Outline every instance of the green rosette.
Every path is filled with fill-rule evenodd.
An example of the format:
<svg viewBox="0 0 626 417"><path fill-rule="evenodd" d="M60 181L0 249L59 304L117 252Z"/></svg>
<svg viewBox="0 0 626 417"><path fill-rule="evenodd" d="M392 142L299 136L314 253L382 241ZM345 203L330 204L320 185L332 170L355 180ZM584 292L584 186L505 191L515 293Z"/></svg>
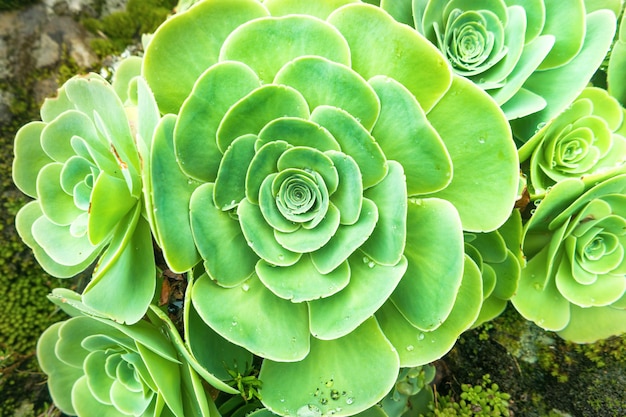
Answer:
<svg viewBox="0 0 626 417"><path fill-rule="evenodd" d="M48 387L55 404L65 415L80 416L133 416L150 417L165 416L188 417L207 417L219 415L208 392L203 386L200 378L189 363L180 355L168 337L160 330L167 326L155 314L130 325L125 325L97 315L82 302L80 295L64 289L56 289L49 298L73 316L67 320L55 323L42 334L37 345L37 358L41 368L48 377Z"/></svg>
<svg viewBox="0 0 626 417"><path fill-rule="evenodd" d="M528 260L527 266L522 271L518 289L512 300L514 306L523 316L545 329L558 332L561 337L579 343L586 343L626 332L626 260L624 256L626 241L626 215L625 208L626 176L623 169L619 173L589 180L569 179L558 182L545 196L526 225L523 241L523 250Z"/></svg>
<svg viewBox="0 0 626 417"><path fill-rule="evenodd" d="M603 60L611 45L616 24L614 10L611 6L588 8L583 0L554 1L550 0L516 1L492 0L381 0L380 5L399 20L413 27L439 48L450 64L454 72L471 80L490 94L502 108L509 119L518 139L524 143L534 133L537 125L548 121L565 109L587 84Z"/></svg>
<svg viewBox="0 0 626 417"><path fill-rule="evenodd" d="M547 191L558 182L570 178L580 178L598 175L606 175L611 171L619 170L626 160L626 139L624 135L624 110L616 99L610 96L607 91L593 87L587 87L572 105L542 128L525 144L519 150L520 158L529 180L529 191L532 199L541 198Z"/></svg>
<svg viewBox="0 0 626 417"><path fill-rule="evenodd" d="M154 295L156 284L156 274L150 225L146 217L147 208L141 160L147 159L147 154L140 155L142 149L148 149L154 125L148 122L150 104L157 119L158 113L150 92L142 79L136 83L140 104L124 106L113 87L99 75L90 74L72 78L61 87L56 98L46 100L41 109L41 121L30 122L18 131L15 141L13 168L13 180L20 190L34 199L20 210L16 219L17 230L24 241L33 251L38 262L51 275L62 278L71 277L96 264L91 280L84 291L85 303L106 316L121 322L135 323L144 315ZM138 110L145 114L144 120L136 120ZM118 81L118 86L130 83Z"/></svg>
<svg viewBox="0 0 626 417"><path fill-rule="evenodd" d="M218 335L262 358L260 392L264 406L279 415L352 415L368 409L387 394L397 379L399 367L419 366L442 356L476 319L483 298L480 271L476 263L464 255L463 230L479 233L494 231L509 218L518 187L518 158L505 115L487 94L467 80L452 73L442 54L418 33L395 20L381 8L355 1L307 2L294 1L210 0L196 4L161 25L147 47L142 70L162 113L171 113L158 124L151 153L153 177L177 160L166 176L172 181L167 187L151 186L155 224L167 224L180 243L172 243L167 233L159 233L159 243L172 260L185 255L190 241L201 259L190 294L194 326L205 326ZM188 340L192 351L201 352L201 340Z"/></svg>

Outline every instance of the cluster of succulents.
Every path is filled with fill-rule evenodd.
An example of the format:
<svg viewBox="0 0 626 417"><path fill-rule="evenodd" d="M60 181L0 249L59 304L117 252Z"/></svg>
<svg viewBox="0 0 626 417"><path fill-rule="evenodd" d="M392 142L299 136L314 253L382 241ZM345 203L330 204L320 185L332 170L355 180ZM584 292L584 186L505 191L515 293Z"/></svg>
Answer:
<svg viewBox="0 0 626 417"><path fill-rule="evenodd" d="M626 155L623 100L624 40L619 34L605 70L608 86L586 87L611 48L622 4L569 0L567 7L555 1L390 1L207 0L180 2L175 12L146 41L144 56L125 59L111 83L96 74L72 77L41 109L41 120L26 124L15 137L14 183L32 199L16 216L17 230L47 273L64 279L86 270L92 277L81 294L57 289L49 298L72 317L49 328L39 340L38 357L56 404L66 414L211 416L234 415L319 417L365 414L400 416L407 410L388 402L425 393L425 366L447 354L463 331L498 316L510 302L523 316L569 340L587 342L626 332ZM181 314L169 316L164 276L176 276L185 285L175 307Z"/></svg>

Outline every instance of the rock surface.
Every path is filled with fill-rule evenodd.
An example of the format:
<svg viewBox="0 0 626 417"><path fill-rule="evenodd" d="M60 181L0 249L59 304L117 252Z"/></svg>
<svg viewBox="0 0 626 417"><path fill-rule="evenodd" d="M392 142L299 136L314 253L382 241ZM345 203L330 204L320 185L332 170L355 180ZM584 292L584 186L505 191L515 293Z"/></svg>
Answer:
<svg viewBox="0 0 626 417"><path fill-rule="evenodd" d="M78 17L101 17L125 7L126 0L107 0L103 2L96 0L46 0L25 9L0 13L0 123L7 123L11 116L11 108L17 104L11 86L25 85L25 79L33 77L33 72L37 71L35 83L26 83L32 85L30 93L37 103L41 103L45 97L52 95L58 87L56 80L56 69L64 62L69 62L84 70L92 69L98 62L98 58L90 47L91 35L80 25Z"/></svg>

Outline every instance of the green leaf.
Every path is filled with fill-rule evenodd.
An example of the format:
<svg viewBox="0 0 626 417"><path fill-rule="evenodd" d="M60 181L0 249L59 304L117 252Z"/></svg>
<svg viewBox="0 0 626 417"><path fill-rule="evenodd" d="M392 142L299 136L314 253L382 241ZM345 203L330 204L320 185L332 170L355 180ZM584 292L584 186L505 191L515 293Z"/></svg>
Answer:
<svg viewBox="0 0 626 417"><path fill-rule="evenodd" d="M406 318L414 326L425 331L435 329L443 323L452 309L463 275L463 237L458 213L448 201L437 199L425 199L421 200L410 200L408 206L406 247L404 253L408 261L407 272L391 296L393 302Z"/></svg>
<svg viewBox="0 0 626 417"><path fill-rule="evenodd" d="M290 117L279 117L270 122L263 128L259 134L259 144L262 144L274 141L283 141L294 146L309 147L320 151L335 150L340 150L339 144L326 129L310 121L298 118Z"/></svg>
<svg viewBox="0 0 626 417"><path fill-rule="evenodd" d="M396 265L400 260L404 251L407 229L407 200L405 179L401 164L394 161L389 161L389 170L387 175L381 182L365 191L364 196L374 202L378 209L378 221L375 228L370 237L360 248L378 264L387 265Z"/></svg>
<svg viewBox="0 0 626 417"><path fill-rule="evenodd" d="M85 114L75 110L68 110L48 124L45 127L41 133L41 145L44 151L49 157L58 162L64 162L76 153L71 145L71 140L73 136L78 136L83 138L88 141L98 140L98 135L92 120Z"/></svg>
<svg viewBox="0 0 626 417"><path fill-rule="evenodd" d="M558 335L564 339L576 343L592 343L602 339L607 339L613 336L626 333L626 311L622 308L614 308L610 306L584 308L572 305L570 320L566 327L558 332Z"/></svg>
<svg viewBox="0 0 626 417"><path fill-rule="evenodd" d="M451 72L445 59L433 45L410 27L397 22L380 8L365 4L346 5L329 16L328 21L337 27L349 43L353 69L367 79L377 75L384 75L394 79L404 85L415 97L424 111L428 112L448 89L451 82Z"/></svg>
<svg viewBox="0 0 626 417"><path fill-rule="evenodd" d="M363 189L360 170L353 158L341 152L331 151L327 151L326 154L332 161L337 171L339 180L337 190L331 196L331 201L338 209L340 213L340 223L343 225L350 225L355 223L359 218L362 206L362 197Z"/></svg>
<svg viewBox="0 0 626 417"><path fill-rule="evenodd" d="M116 231L110 244L101 257L91 280L83 292L83 302L89 307L119 322L124 322L130 324L135 323L143 317L154 295L156 286L156 270L150 229L145 219L140 217L141 207L139 203L126 219L128 223L121 223L126 227ZM110 294L117 294L113 298Z"/></svg>
<svg viewBox="0 0 626 417"><path fill-rule="evenodd" d="M528 261L526 267L522 269L517 291L511 300L517 311L525 318L534 322L539 326L547 330L558 331L565 328L570 319L571 304L559 293L553 278L545 282L546 267L548 252L548 246Z"/></svg>
<svg viewBox="0 0 626 417"><path fill-rule="evenodd" d="M479 269L469 257L465 257L462 283L452 309L445 321L435 330L423 332L411 325L392 302L388 302L376 313L376 317L385 335L397 349L401 366L406 367L421 366L432 362L444 356L453 346L462 332L468 329L477 317L482 303L482 283Z"/></svg>
<svg viewBox="0 0 626 417"><path fill-rule="evenodd" d="M511 126L516 137L523 141L528 140L535 132L539 124L550 120L566 108L580 93L585 87L594 73L601 63L612 41L616 23L614 14L607 10L599 10L586 15L586 29L583 47L579 53L566 65L548 70L534 72L525 83L523 87L544 98L547 103L546 108L541 111L520 119L511 122Z"/></svg>
<svg viewBox="0 0 626 417"><path fill-rule="evenodd" d="M47 256L38 258L44 268L49 267L51 271L57 271L58 265L62 266L61 271L65 270L66 272L73 271L79 272L90 263L94 260L101 251L103 245L95 246L91 245L86 234L79 237L74 237L70 232L70 226L60 226L53 223L43 215L36 218L32 223L30 233L36 245L42 248ZM48 262L46 262L49 257L56 265L52 265ZM17 230L22 230L24 235L26 235L23 226ZM78 269L79 264L83 267L82 269ZM26 224L26 216L24 219Z"/></svg>
<svg viewBox="0 0 626 417"><path fill-rule="evenodd" d="M260 18L238 27L225 41L220 53L220 61L233 60L245 63L256 72L263 84L271 83L283 65L301 56L319 56L346 65L350 64L350 52L345 40L335 28L324 21L311 16L301 15L290 15L282 17L270 17Z"/></svg>
<svg viewBox="0 0 626 417"><path fill-rule="evenodd" d="M387 165L385 157L380 147L366 129L351 115L344 110L339 108L328 106L319 106L312 111L311 120L318 123L329 131L340 145L340 150L347 155L354 159L360 170L363 184L363 188L368 188L376 184L382 180L387 173Z"/></svg>
<svg viewBox="0 0 626 417"><path fill-rule="evenodd" d="M277 162L282 153L291 147L286 141L272 141L258 147L255 155L249 166L245 186L247 199L252 203L259 204L259 195L262 183L270 175L278 171Z"/></svg>
<svg viewBox="0 0 626 417"><path fill-rule="evenodd" d="M34 199L37 195L36 184L37 177L42 168L53 161L45 152L42 147L40 140L43 128L47 125L41 122L31 122L19 129L16 135L14 145L14 152L15 156L13 160L12 171L12 179L16 186L23 192Z"/></svg>
<svg viewBox="0 0 626 417"><path fill-rule="evenodd" d="M407 268L407 260L403 257L398 264L392 266L374 265L361 251L356 251L349 257L350 273L350 282L347 287L331 297L314 300L309 302L310 322L311 333L319 339L328 340L335 339L346 335L351 332L378 310L391 294L404 275Z"/></svg>
<svg viewBox="0 0 626 417"><path fill-rule="evenodd" d="M228 370L244 369L252 363L252 354L245 349L230 342L222 337L203 321L197 312L192 302L186 298L184 307L185 317L185 339L188 347L196 360L209 372L217 378L223 381L231 380L233 376L228 373ZM216 388L223 390L223 387L217 386Z"/></svg>
<svg viewBox="0 0 626 417"><path fill-rule="evenodd" d="M345 260L366 241L369 239L373 231L378 220L378 208L370 199L363 199L360 213L356 222L350 225L339 225L337 230L328 243L317 250L311 253L311 259L316 268L322 273L328 273L334 269Z"/></svg>
<svg viewBox="0 0 626 417"><path fill-rule="evenodd" d="M258 78L252 70L243 64L236 62L222 62L212 66L201 75L194 85L193 89L182 105L174 133L174 143L177 157L182 171L193 178L207 182L215 181L222 154L217 145L217 130L222 119L231 106L260 85Z"/></svg>
<svg viewBox="0 0 626 417"><path fill-rule="evenodd" d="M202 319L219 334L226 339L245 348L254 354L268 359L291 362L301 360L308 354L310 345L310 335L308 327L308 314L306 304L302 303L297 304L279 298L266 288L255 274L239 286L232 288L222 288L204 274L195 282L191 295L194 306Z"/></svg>
<svg viewBox="0 0 626 417"><path fill-rule="evenodd" d="M310 256L304 255L293 265L285 267L277 267L262 261L258 262L256 266L256 273L263 284L279 297L297 303L329 297L345 288L350 280L351 272L350 268L345 261L332 271L327 273L322 273L315 268Z"/></svg>
<svg viewBox="0 0 626 417"><path fill-rule="evenodd" d="M274 80L275 83L291 86L300 92L306 100L311 110L321 105L327 105L343 109L359 121L367 130L371 130L378 116L380 105L375 92L363 78L347 66L316 56L304 56L296 59L288 63L280 69Z"/></svg>
<svg viewBox="0 0 626 417"><path fill-rule="evenodd" d="M340 223L340 214L338 209L331 203L323 218L320 223L311 228L301 227L292 232L282 232L278 230L273 231L276 242L287 250L298 253L307 253L315 251L319 249L328 243L336 233Z"/></svg>
<svg viewBox="0 0 626 417"><path fill-rule="evenodd" d="M224 211L234 208L245 196L245 185L248 169L251 162L255 155L254 145L257 139L256 135L243 135L234 140L226 150L222 158L215 182L214 190L214 204L219 207Z"/></svg>
<svg viewBox="0 0 626 417"><path fill-rule="evenodd" d="M135 56L132 56L125 58L121 61L114 74L112 82L112 87L120 98L122 102L126 104L127 101L131 99L129 93L131 81L133 78L141 74L141 68L143 61L141 57Z"/></svg>
<svg viewBox="0 0 626 417"><path fill-rule="evenodd" d="M352 415L367 409L382 399L395 383L398 371L398 355L382 333L374 318L366 321L354 331L338 339L326 341L312 339L310 354L301 361L293 363L275 362L271 360L264 360L259 377L263 382L261 393L263 404L271 411L278 414L304 417L326 415L345 416Z"/></svg>
<svg viewBox="0 0 626 417"><path fill-rule="evenodd" d="M44 166L39 173L37 180L37 193L41 206L42 211L50 221L60 226L67 226L79 215L84 211L76 207L73 196L64 192L61 182L61 175L63 167L62 163L51 163Z"/></svg>
<svg viewBox="0 0 626 417"><path fill-rule="evenodd" d="M176 119L173 115L166 115L156 127L150 158L152 199L154 225L160 246L168 266L175 272L181 273L192 268L200 259L193 237L189 209L192 194L199 184L185 175L174 162L175 158L173 140L173 132Z"/></svg>
<svg viewBox="0 0 626 417"><path fill-rule="evenodd" d="M327 0L323 2L304 2L289 0L266 0L263 4L268 8L272 16L282 16L292 14L301 14L313 16L325 20L331 12L340 7L346 4L357 2L359 0Z"/></svg>
<svg viewBox="0 0 626 417"><path fill-rule="evenodd" d="M37 359L40 367L48 376L48 388L51 396L56 406L63 412L70 415L76 413L71 400L71 389L74 384L84 373L83 369L79 367L68 366L59 359L55 353L55 347L59 339L59 331L66 322L58 322L53 324L45 330L39 338L37 344Z"/></svg>
<svg viewBox="0 0 626 417"><path fill-rule="evenodd" d="M112 177L102 171L95 181L91 195L88 227L88 231L90 242L94 245L104 243L105 239L111 235L118 225L124 226L122 222L124 217L139 203L129 192L125 182L118 178Z"/></svg>
<svg viewBox="0 0 626 417"><path fill-rule="evenodd" d="M192 194L189 207L191 224L195 244L204 261L204 265L210 277L218 281L223 286L230 287L238 285L250 276L254 271L254 267L258 258L248 245L237 220L231 217L230 213L222 211L220 207L215 206L213 197L214 193L212 182L199 186ZM228 241L228 245L223 244Z"/></svg>
<svg viewBox="0 0 626 417"><path fill-rule="evenodd" d="M282 266L288 266L294 264L300 258L301 254L286 249L277 242L275 237L274 230L265 220L260 209L257 205L248 202L248 200L243 200L239 205L237 211L239 218L239 224L249 246L259 257L272 264Z"/></svg>
<svg viewBox="0 0 626 417"><path fill-rule="evenodd" d="M464 230L477 232L494 230L505 222L509 216L517 196L519 176L519 164L516 148L511 136L509 125L501 111L487 94L473 85L470 81L456 76L450 90L427 116L435 129L440 135L451 157L454 171L452 181L445 189L431 195L447 200L454 204L460 215ZM480 180L476 180L476 167L480 167Z"/></svg>
<svg viewBox="0 0 626 417"><path fill-rule="evenodd" d="M140 342L136 342L137 349L141 356L153 380L157 387L159 394L163 396L168 406L176 417L184 417L183 406L182 401L180 369L178 365L171 362L147 348Z"/></svg>
<svg viewBox="0 0 626 417"><path fill-rule="evenodd" d="M543 70L562 66L570 62L579 52L583 45L585 34L585 5L583 0L576 0L571 2L567 7L563 7L563 2L556 0L543 0L546 11L546 21L541 34L549 34L554 36L556 41L550 52L538 69ZM564 26L562 22L569 22Z"/></svg>
<svg viewBox="0 0 626 417"><path fill-rule="evenodd" d="M177 14L159 27L148 46L144 55L143 74L153 91L162 113L177 113L183 102L191 91L197 78L208 68L218 62L219 53L224 41L232 31L249 20L268 15L268 13L261 3L253 0L218 0L200 4L185 13ZM163 77L163 73L173 75L168 77Z"/></svg>
<svg viewBox="0 0 626 417"><path fill-rule="evenodd" d="M247 134L258 134L266 124L280 117L295 117L307 119L309 115L309 111L307 103L299 92L289 87L274 85L264 85L254 90L236 103L228 110L221 121L217 131L217 145L224 152L237 137Z"/></svg>
<svg viewBox="0 0 626 417"><path fill-rule="evenodd" d="M111 405L106 405L97 400L91 393L89 389L86 377L84 376L76 382L72 388L72 402L75 408L75 413L79 415L83 414L88 415L94 413L99 416L106 417L116 417L120 415L120 411Z"/></svg>
<svg viewBox="0 0 626 417"><path fill-rule="evenodd" d="M452 162L444 144L438 134L427 119L419 104L406 88L394 80L386 77L377 76L369 80L381 102L381 113L371 133L383 150L387 158L399 162L402 166L406 175L407 191L409 196L433 192L443 189L450 183L452 176Z"/></svg>

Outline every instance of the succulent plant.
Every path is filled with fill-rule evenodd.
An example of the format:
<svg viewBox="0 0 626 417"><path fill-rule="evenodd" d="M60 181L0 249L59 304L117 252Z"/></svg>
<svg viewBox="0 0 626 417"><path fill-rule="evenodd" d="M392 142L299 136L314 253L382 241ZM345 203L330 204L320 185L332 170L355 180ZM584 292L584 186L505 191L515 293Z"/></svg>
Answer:
<svg viewBox="0 0 626 417"><path fill-rule="evenodd" d="M381 5L399 20L414 27L442 51L456 73L470 79L488 92L502 107L509 119L523 118L512 123L519 140L525 141L531 136L537 124L549 120L564 109L585 86L603 59L610 45L615 29L615 11L605 9L588 12L583 0L571 0L565 3L549 0L536 0L531 2L496 0L469 1L461 0L381 0Z"/></svg>
<svg viewBox="0 0 626 417"><path fill-rule="evenodd" d="M307 2L277 0L203 1L172 17L157 30L147 47L142 71L164 116L158 125L151 153L151 200L159 243L167 259L193 268L192 305L204 326L264 359L260 374L263 404L281 415L353 414L365 410L383 397L395 382L399 367L423 365L443 355L476 317L483 297L480 270L463 252L463 230L478 232L495 230L506 221L512 209L518 185L518 159L505 116L489 96L466 79L453 74L443 56L417 32L397 22L381 8L355 1ZM202 350L192 341L190 349Z"/></svg>
<svg viewBox="0 0 626 417"><path fill-rule="evenodd" d="M588 86L566 110L543 127L526 143L519 150L521 164L528 160L529 190L532 198L540 198L545 192L559 181L569 178L580 178L592 175L605 175L607 171L619 169L626 160L626 127L624 123L624 111L617 100L609 95L606 90Z"/></svg>
<svg viewBox="0 0 626 417"><path fill-rule="evenodd" d="M200 378L191 367L179 354L168 338L161 332L162 322L154 315L130 325L121 324L100 316L83 304L79 295L68 290L57 289L49 298L73 316L67 320L55 323L42 334L37 345L37 355L41 368L48 376L48 387L56 406L66 415L89 416L116 416L121 415L146 416L208 417L215 407L203 387Z"/></svg>
<svg viewBox="0 0 626 417"><path fill-rule="evenodd" d="M465 252L476 264L480 268L483 284L483 301L480 314L473 325L477 326L498 316L504 311L511 297L515 294L521 271L525 264L524 256L521 250L522 226L522 220L520 211L516 209L512 213L510 217L501 227L494 231L483 233L465 233Z"/></svg>
<svg viewBox="0 0 626 417"><path fill-rule="evenodd" d="M46 100L41 109L41 120L29 123L18 131L15 141L15 158L13 164L13 180L25 194L36 199L19 210L15 225L24 242L32 248L38 261L47 272L56 277L72 277L97 261L93 276L84 292L84 302L107 316L123 322L136 322L144 315L154 294L156 283L156 271L150 227L145 215L142 174L142 160L138 148L151 139L151 129L145 120L135 121L132 109L125 108L110 84L97 74L73 77L63 85L56 98ZM149 103L149 91L139 86L143 102Z"/></svg>
<svg viewBox="0 0 626 417"><path fill-rule="evenodd" d="M617 38L614 43L611 52L608 64L607 73L608 92L619 101L622 106L626 106L626 82L624 82L623 74L626 68L626 14L622 13L622 17L620 23Z"/></svg>
<svg viewBox="0 0 626 417"><path fill-rule="evenodd" d="M512 301L516 309L526 318L533 321L540 327L557 332L563 338L582 343L590 342L626 331L626 256L626 176L623 169L617 173L607 174L605 178L594 177L589 180L567 179L557 182L545 196L526 225L523 241L523 251L528 260L527 266L522 271L518 289Z"/></svg>

